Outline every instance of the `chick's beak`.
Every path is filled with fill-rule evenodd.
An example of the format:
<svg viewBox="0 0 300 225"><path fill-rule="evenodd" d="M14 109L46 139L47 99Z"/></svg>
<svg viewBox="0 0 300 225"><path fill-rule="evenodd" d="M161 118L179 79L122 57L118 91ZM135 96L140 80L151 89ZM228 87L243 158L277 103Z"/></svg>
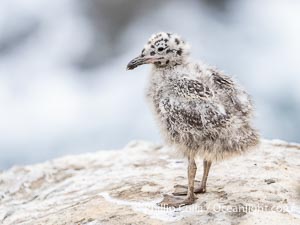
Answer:
<svg viewBox="0 0 300 225"><path fill-rule="evenodd" d="M154 62L154 58L151 58L139 56L135 58L129 62L127 66L127 70L132 70L141 65L145 64L152 63Z"/></svg>

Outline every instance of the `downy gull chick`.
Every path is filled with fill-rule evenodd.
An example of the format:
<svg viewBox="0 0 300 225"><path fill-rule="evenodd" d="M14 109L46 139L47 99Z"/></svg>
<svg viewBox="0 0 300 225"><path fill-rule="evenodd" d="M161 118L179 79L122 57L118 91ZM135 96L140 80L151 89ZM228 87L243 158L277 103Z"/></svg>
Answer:
<svg viewBox="0 0 300 225"><path fill-rule="evenodd" d="M168 194L159 205L178 207L184 205L192 204L196 198L194 193L205 193L208 174L213 161L218 161L245 153L259 144L259 134L251 124L253 106L249 95L237 82L217 69L198 62L194 62L190 57L189 45L178 35L170 33L161 32L151 36L140 55L128 63L127 69L133 69L143 64L153 64L147 92L147 97L160 129L162 135L166 143L174 147L188 158L188 186L185 190L183 185L176 185L174 195L187 195L185 200ZM195 161L195 156L203 159L203 175L200 186L194 188L194 184L197 167Z"/></svg>

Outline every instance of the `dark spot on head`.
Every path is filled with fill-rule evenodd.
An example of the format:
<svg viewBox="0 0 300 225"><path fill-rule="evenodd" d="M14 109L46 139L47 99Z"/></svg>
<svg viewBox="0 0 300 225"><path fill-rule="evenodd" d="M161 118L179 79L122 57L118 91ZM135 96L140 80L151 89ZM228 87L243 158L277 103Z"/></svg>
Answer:
<svg viewBox="0 0 300 225"><path fill-rule="evenodd" d="M164 40L162 39L158 39L160 40L155 41L154 45L155 43L155 45L160 44L158 43Z"/></svg>
<svg viewBox="0 0 300 225"><path fill-rule="evenodd" d="M164 48L163 47L159 47L158 50L160 52L164 50Z"/></svg>
<svg viewBox="0 0 300 225"><path fill-rule="evenodd" d="M165 43L166 42L170 41L168 39L164 39Z"/></svg>
<svg viewBox="0 0 300 225"><path fill-rule="evenodd" d="M156 64L155 65L159 66L159 65L163 64L159 61L158 61L154 63Z"/></svg>
<svg viewBox="0 0 300 225"><path fill-rule="evenodd" d="M155 48L155 46L153 45L151 45L151 48Z"/></svg>
<svg viewBox="0 0 300 225"><path fill-rule="evenodd" d="M151 41L148 41L148 44L151 44Z"/></svg>
<svg viewBox="0 0 300 225"><path fill-rule="evenodd" d="M180 42L178 39L178 38L175 38L175 41L178 46Z"/></svg>
<svg viewBox="0 0 300 225"><path fill-rule="evenodd" d="M144 57L145 56L144 51L145 53L145 48L144 48L141 53L141 57Z"/></svg>
<svg viewBox="0 0 300 225"><path fill-rule="evenodd" d="M166 64L169 64L170 61L168 60L167 59Z"/></svg>
<svg viewBox="0 0 300 225"><path fill-rule="evenodd" d="M170 32L169 34L168 32L167 34L170 39L171 35Z"/></svg>
<svg viewBox="0 0 300 225"><path fill-rule="evenodd" d="M168 53L173 52L171 51L173 50L169 49L165 52Z"/></svg>
<svg viewBox="0 0 300 225"><path fill-rule="evenodd" d="M150 53L151 56L155 55L155 53L156 52L152 51Z"/></svg>
<svg viewBox="0 0 300 225"><path fill-rule="evenodd" d="M177 54L181 56L182 54L182 49L180 48L177 52Z"/></svg>

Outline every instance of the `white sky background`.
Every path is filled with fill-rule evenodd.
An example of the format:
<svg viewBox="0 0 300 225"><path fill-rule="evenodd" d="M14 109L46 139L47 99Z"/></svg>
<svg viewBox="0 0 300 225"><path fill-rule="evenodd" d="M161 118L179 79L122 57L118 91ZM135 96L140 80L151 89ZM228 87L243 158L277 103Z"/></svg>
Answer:
<svg viewBox="0 0 300 225"><path fill-rule="evenodd" d="M192 46L192 56L217 66L238 79L253 96L256 104L256 124L265 138L279 138L300 143L300 89L300 62L299 58L300 46L300 2L295 0L284 1L276 0L258 1L260 0L233 1L229 8L230 15L227 20L204 7L197 1L192 1L188 4L182 1L167 2L155 10L144 12L124 30L113 48L127 50L116 55L93 71L80 71L71 63L88 48L93 38L93 28L76 3L70 0L2 0L0 4L0 162L0 168L6 168L14 164L23 164L41 161L61 155L105 149L120 148L133 139L143 139L160 142L159 134L144 99L144 92L149 68L145 66L129 72L125 70L127 62L138 54L151 34L160 31L173 31L183 36ZM30 26L37 27L37 31L23 42L8 52L1 53L1 40Z"/></svg>

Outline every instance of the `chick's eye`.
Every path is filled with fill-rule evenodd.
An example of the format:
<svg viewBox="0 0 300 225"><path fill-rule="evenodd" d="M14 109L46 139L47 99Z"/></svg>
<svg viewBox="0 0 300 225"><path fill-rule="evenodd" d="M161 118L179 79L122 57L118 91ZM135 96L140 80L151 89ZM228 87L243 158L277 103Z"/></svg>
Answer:
<svg viewBox="0 0 300 225"><path fill-rule="evenodd" d="M158 49L159 53L160 52L164 50L164 48L160 47Z"/></svg>

